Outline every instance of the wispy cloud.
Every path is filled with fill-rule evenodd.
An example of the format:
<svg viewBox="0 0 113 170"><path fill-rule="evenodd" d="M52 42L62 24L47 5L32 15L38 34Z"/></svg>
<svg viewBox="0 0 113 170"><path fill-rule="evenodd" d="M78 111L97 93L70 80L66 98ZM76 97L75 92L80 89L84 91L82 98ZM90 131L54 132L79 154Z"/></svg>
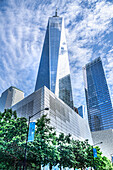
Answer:
<svg viewBox="0 0 113 170"><path fill-rule="evenodd" d="M86 7L79 5L78 12L80 16L80 17L77 23L76 19L77 15L74 16L76 17L72 20L76 22L70 22L70 24L66 31L67 35L68 42L68 46L70 53L70 59L72 75L72 81L74 93L75 104L79 106L81 104L85 101L81 100L84 99L83 83L83 79L82 68L85 64L97 57L101 56L106 74L107 79L111 95L112 95L112 102L113 100L113 91L112 86L113 88L112 75L112 71L111 71L106 68L110 66L106 63L107 59L113 60L113 56L110 54L109 56L109 50L111 50L113 45L113 42L111 42L111 36L113 36L113 31L112 27L113 27L112 23L113 15L112 10L113 12L113 4L109 2L105 1L100 1L102 2L96 1L98 2L94 1L95 2L90 4L90 1L86 6ZM76 94L77 91L77 96Z"/></svg>
<svg viewBox="0 0 113 170"><path fill-rule="evenodd" d="M105 0L101 1L92 0L87 1L79 0L75 1L71 0L59 0L56 2L52 0L41 0L26 0L28 1L20 0L11 0L7 1L0 1L0 36L1 34L0 43L0 80L1 84L0 89L0 94L7 88L12 85L16 86L24 91L26 95L30 94L34 89L36 77L42 49L46 28L48 20L48 17L53 16L56 6L58 9L58 14L66 19L65 20L66 36L67 40L69 53L70 67L72 75L72 81L74 96L74 102L76 106L86 103L85 102L82 67L88 62L99 56L103 57L102 58L104 67L111 95L113 100L113 81L112 77L113 73L113 27L113 3Z"/></svg>

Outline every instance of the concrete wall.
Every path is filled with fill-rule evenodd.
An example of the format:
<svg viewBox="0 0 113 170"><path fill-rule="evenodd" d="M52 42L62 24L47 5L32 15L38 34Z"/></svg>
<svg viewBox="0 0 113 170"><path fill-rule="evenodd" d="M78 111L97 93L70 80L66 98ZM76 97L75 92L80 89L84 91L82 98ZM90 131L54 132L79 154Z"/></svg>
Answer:
<svg viewBox="0 0 113 170"><path fill-rule="evenodd" d="M109 157L107 158L111 160L111 155L113 155L113 129L108 129L110 130L104 130L100 131L92 132L92 136L94 144L101 142L102 142L104 143L97 145L101 148L101 152L102 151L104 156Z"/></svg>
<svg viewBox="0 0 113 170"><path fill-rule="evenodd" d="M12 107L12 109L17 111L18 116L21 117L23 116L27 118L32 115L47 107L49 108L49 111L44 111L40 113L39 113L34 117L33 117L31 121L36 121L36 119L40 118L42 114L47 113L49 118L50 118L51 124L51 126L55 127L57 132L59 133L62 132L66 134L70 134L69 133L75 138L81 140L89 139L89 142L92 143L92 139L90 130L87 121L82 118L77 114L76 114L74 110L73 110L61 100L58 97L45 87L43 87L30 95Z"/></svg>

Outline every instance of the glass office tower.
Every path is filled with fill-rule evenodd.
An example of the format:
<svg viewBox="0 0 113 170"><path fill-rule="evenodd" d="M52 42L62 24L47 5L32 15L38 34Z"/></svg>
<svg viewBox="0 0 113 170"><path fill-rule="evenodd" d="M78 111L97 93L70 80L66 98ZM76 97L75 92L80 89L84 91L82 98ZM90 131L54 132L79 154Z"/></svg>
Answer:
<svg viewBox="0 0 113 170"><path fill-rule="evenodd" d="M84 118L84 114L85 110L84 105L80 105L82 106L78 107L78 112L81 117Z"/></svg>
<svg viewBox="0 0 113 170"><path fill-rule="evenodd" d="M84 76L85 91L87 107L88 117L90 127L91 131L95 131L109 129L113 129L113 111L110 96L106 80L102 64L101 58L99 57L92 62L88 64L83 68Z"/></svg>
<svg viewBox="0 0 113 170"><path fill-rule="evenodd" d="M53 92L58 97L61 99L72 108L73 108L72 90L71 86L70 73L69 64L67 47L65 35L64 25L64 21L62 17L58 17L57 15L57 11L56 10L55 16L49 18L43 47L40 63L39 67L38 74L36 82L35 91L39 89L44 86L45 86Z"/></svg>

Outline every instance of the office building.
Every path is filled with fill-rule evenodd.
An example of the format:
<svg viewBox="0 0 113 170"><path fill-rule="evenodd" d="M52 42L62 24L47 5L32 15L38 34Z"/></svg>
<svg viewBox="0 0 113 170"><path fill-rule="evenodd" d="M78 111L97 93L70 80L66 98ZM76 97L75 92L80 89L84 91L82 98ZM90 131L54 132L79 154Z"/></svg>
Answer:
<svg viewBox="0 0 113 170"><path fill-rule="evenodd" d="M24 98L24 94L23 91L20 90L15 87L11 86L11 87L7 89L7 90L3 92L0 98L0 111L3 112L5 108L6 109L9 108L14 105L20 101Z"/></svg>
<svg viewBox="0 0 113 170"><path fill-rule="evenodd" d="M70 73L68 56L67 45L65 36L64 21L62 17L58 17L57 15L57 11L56 10L55 16L49 18L43 47L40 63L38 73L36 82L35 91L36 91L42 87L45 86L52 91L55 95L61 99L68 105L72 108L73 108L72 89L71 84Z"/></svg>
<svg viewBox="0 0 113 170"><path fill-rule="evenodd" d="M31 122L34 121L35 121L43 115L41 114L47 114L47 117L50 118L50 125L54 127L55 127L57 133L63 132L66 136L67 135L70 133L74 139L85 140L87 138L92 145L92 139L90 129L88 124L86 120L82 118L77 114L76 114L74 110L72 109L60 99L46 87L45 86L40 89L36 91L19 102L12 107L12 109L17 111L17 116L20 117L26 117L28 120L28 117L35 114L35 113L40 112L31 118ZM49 111L47 111L39 112L39 111L44 109L45 108L49 108Z"/></svg>
<svg viewBox="0 0 113 170"><path fill-rule="evenodd" d="M109 92L107 83L102 64L102 62L100 57L98 57L98 58L91 62L87 64L86 65L83 69L84 75L84 79L85 91L87 107L88 118L91 131L97 131L109 129L113 129L113 112L112 105Z"/></svg>
<svg viewBox="0 0 113 170"><path fill-rule="evenodd" d="M84 114L85 110L84 105L80 105L82 106L78 107L78 114L83 118L84 118Z"/></svg>

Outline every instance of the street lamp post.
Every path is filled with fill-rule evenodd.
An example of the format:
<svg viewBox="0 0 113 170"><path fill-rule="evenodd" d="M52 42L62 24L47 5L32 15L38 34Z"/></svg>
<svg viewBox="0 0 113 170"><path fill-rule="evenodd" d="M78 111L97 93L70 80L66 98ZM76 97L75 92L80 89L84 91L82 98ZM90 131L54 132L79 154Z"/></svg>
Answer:
<svg viewBox="0 0 113 170"><path fill-rule="evenodd" d="M23 169L24 170L26 170L26 162L27 158L26 153L27 153L27 149L28 135L29 131L30 119L39 113L45 110L49 110L49 108L45 108L41 110L34 114L35 115L29 116L28 126L27 131L26 141L25 148L24 162Z"/></svg>
<svg viewBox="0 0 113 170"><path fill-rule="evenodd" d="M93 146L104 143L102 142L98 142L100 143L97 143L93 145L92 146L93 159L93 167L95 170L95 164L94 159Z"/></svg>

